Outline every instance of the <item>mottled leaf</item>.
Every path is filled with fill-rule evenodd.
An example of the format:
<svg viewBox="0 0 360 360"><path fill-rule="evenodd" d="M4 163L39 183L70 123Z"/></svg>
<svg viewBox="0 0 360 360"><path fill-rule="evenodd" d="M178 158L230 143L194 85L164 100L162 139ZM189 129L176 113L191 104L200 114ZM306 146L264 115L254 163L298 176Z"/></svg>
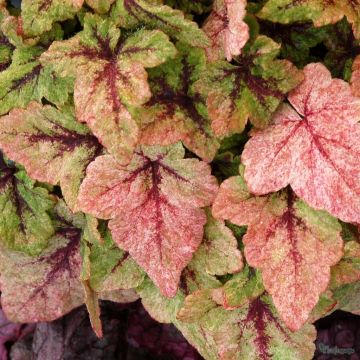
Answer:
<svg viewBox="0 0 360 360"><path fill-rule="evenodd" d="M79 242L81 234L79 229L72 227L64 227L49 241L49 245L39 257L35 258L15 252L5 251L0 251L1 263L1 285L2 295L1 300L3 309L9 319L20 322L27 322L50 321L58 318L84 302L84 296L83 289L79 280L81 261L79 249Z"/></svg>
<svg viewBox="0 0 360 360"><path fill-rule="evenodd" d="M247 233L243 238L246 259L249 265L258 268L262 271L264 286L273 297L274 303L284 321L290 329L297 330L304 324L308 317L310 312L317 302L321 293L326 289L330 279L330 266L336 264L342 256L342 249L341 226L337 221L325 212L315 210L299 199L290 190L264 197L254 197L250 195L242 178L238 176L229 179L222 183L219 193L213 205L213 213L215 217L229 220L238 225L248 225Z"/></svg>
<svg viewBox="0 0 360 360"><path fill-rule="evenodd" d="M0 240L1 244L7 248L26 252L30 254L38 254L46 245L48 240L54 233L53 225L48 212L54 205L54 201L46 189L36 185L34 181L29 178L24 171L20 171L11 163L4 161L0 152Z"/></svg>
<svg viewBox="0 0 360 360"><path fill-rule="evenodd" d="M351 89L354 96L360 97L360 56L357 56L354 61L352 65L352 73L350 82L351 86Z"/></svg>
<svg viewBox="0 0 360 360"><path fill-rule="evenodd" d="M0 29L0 73L9 67L11 63L11 59L14 48L14 47Z"/></svg>
<svg viewBox="0 0 360 360"><path fill-rule="evenodd" d="M209 39L201 29L199 29L196 23L185 18L183 12L172 8L166 5L153 3L148 0L117 0L111 14L112 18L122 27L127 28L133 28L139 25L145 25L146 27L158 29L162 30L170 36L193 46L204 47L209 46Z"/></svg>
<svg viewBox="0 0 360 360"><path fill-rule="evenodd" d="M14 51L11 64L7 69L0 73L0 82L2 85L0 88L0 114L4 114L13 108L26 106L32 100L41 101L43 97L55 104L63 104L66 102L73 83L71 79L58 77L53 71L50 66L43 66L39 63L38 59L43 49L40 47L22 47Z"/></svg>
<svg viewBox="0 0 360 360"><path fill-rule="evenodd" d="M21 13L23 24L23 29L26 34L32 36L41 34L51 29L52 24L57 21L62 21L72 17L79 11L83 4L83 0L23 0L21 4Z"/></svg>
<svg viewBox="0 0 360 360"><path fill-rule="evenodd" d="M257 15L261 18L276 22L284 23L285 24L293 22L307 21L310 20L314 22L315 26L321 26L338 22L345 16L352 25L354 33L358 37L360 34L360 3L356 0L335 0L331 1L323 0L269 0Z"/></svg>
<svg viewBox="0 0 360 360"><path fill-rule="evenodd" d="M246 0L215 0L214 2L212 11L203 26L203 30L207 34L211 41L211 45L206 50L208 59L211 61L215 61L225 57L230 62L234 56L240 55L241 50L249 39L249 29L247 24L243 20L246 13Z"/></svg>
<svg viewBox="0 0 360 360"><path fill-rule="evenodd" d="M0 146L10 158L25 166L29 175L34 179L55 185L59 183L66 201L72 210L77 211L75 204L80 184L85 174L86 167L101 151L101 147L96 138L90 134L87 128L75 120L70 110L63 109L60 111L53 107L47 105L43 106L33 101L24 109L13 109L9 115L0 118Z"/></svg>
<svg viewBox="0 0 360 360"><path fill-rule="evenodd" d="M219 61L209 65L195 87L201 94L207 95L207 106L214 133L218 136L226 136L233 133L241 133L244 129L248 119L257 127L263 127L267 125L271 115L276 109L287 92L295 87L303 78L301 73L288 60L276 60L280 50L280 46L265 36L259 36L252 42L247 44L243 50L242 55L234 60L234 65L223 61Z"/></svg>
<svg viewBox="0 0 360 360"><path fill-rule="evenodd" d="M200 74L205 68L206 60L204 50L192 48L186 45L179 43L177 47L180 53L175 59L167 62L163 65L150 71L150 82L152 98L137 111L137 116L142 124L141 143L148 145L168 145L181 140L187 148L206 161L211 161L214 157L219 145L212 132L205 104L199 94L194 91L193 84L198 79Z"/></svg>
<svg viewBox="0 0 360 360"><path fill-rule="evenodd" d="M85 0L86 4L88 5L96 11L96 12L101 14L109 11L111 6L115 1L116 0Z"/></svg>
<svg viewBox="0 0 360 360"><path fill-rule="evenodd" d="M355 282L357 283L347 284L340 287L334 291L334 298L337 302L336 309L345 311L360 315L360 282Z"/></svg>
<svg viewBox="0 0 360 360"><path fill-rule="evenodd" d="M87 169L87 175L81 186L79 197L79 205L82 210L100 218L111 219L109 226L115 242L130 254L155 282L166 296L175 296L181 272L190 260L193 253L201 243L206 217L204 211L198 208L211 204L217 190L216 179L210 175L210 166L196 159L183 159L184 151L180 143L167 148L159 147L143 147L137 150L129 166L123 166L110 155L98 157Z"/></svg>
<svg viewBox="0 0 360 360"><path fill-rule="evenodd" d="M127 109L127 105L138 106L148 101L151 95L147 80L146 68L157 66L175 55L176 50L165 34L157 30L140 30L132 34L126 39L120 38L120 30L108 19L104 20L97 16L88 14L85 18L84 30L75 36L67 40L53 43L48 50L41 57L41 63L46 64L51 63L62 75L71 74L76 74L74 98L77 117L79 121L87 123L93 133L107 149L125 163L129 161L137 141L138 133L138 128Z"/></svg>
<svg viewBox="0 0 360 360"><path fill-rule="evenodd" d="M350 86L344 81L337 79L332 79L329 71L321 64L309 64L304 68L305 80L289 94L288 99L291 105L283 104L274 117L274 124L262 131L255 132L253 137L248 141L242 154L242 162L246 165L245 172L245 179L251 192L255 194L263 194L276 191L290 184L295 193L315 209L324 209L344 221L351 222L360 222L360 144L358 140L360 136L360 99L354 97L351 93Z"/></svg>

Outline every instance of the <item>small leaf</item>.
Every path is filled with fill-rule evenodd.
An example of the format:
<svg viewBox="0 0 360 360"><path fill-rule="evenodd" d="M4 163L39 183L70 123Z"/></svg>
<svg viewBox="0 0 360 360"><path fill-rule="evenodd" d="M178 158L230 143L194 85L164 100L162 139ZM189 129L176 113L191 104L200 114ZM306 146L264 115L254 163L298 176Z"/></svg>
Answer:
<svg viewBox="0 0 360 360"><path fill-rule="evenodd" d="M53 23L57 21L62 21L71 18L81 9L84 0L23 0L21 6L21 14L23 22L23 27L25 34L32 36L41 34L51 29Z"/></svg>
<svg viewBox="0 0 360 360"><path fill-rule="evenodd" d="M161 66L150 71L150 82L152 98L137 111L136 116L142 124L141 143L147 145L168 145L181 140L188 149L206 161L212 161L219 146L218 142L212 132L205 105L199 94L194 91L193 84L199 78L200 72L204 70L206 62L205 54L202 49L191 48L178 42L177 47L179 54L175 59L167 62Z"/></svg>
<svg viewBox="0 0 360 360"><path fill-rule="evenodd" d="M284 321L291 330L298 330L306 321L310 312L319 300L319 296L326 288L330 279L330 266L335 264L341 259L343 242L340 235L341 227L337 221L325 212L312 209L302 201L296 198L290 190L264 197L251 197L242 178L239 176L230 178L221 184L219 193L213 205L213 213L215 217L229 220L237 225L248 225L247 233L243 238L246 259L249 265L261 269L265 288L272 296L276 307Z"/></svg>
<svg viewBox="0 0 360 360"><path fill-rule="evenodd" d="M241 50L249 39L249 29L247 24L243 20L246 13L246 0L215 0L212 11L203 26L203 30L207 34L211 41L211 45L206 49L208 59L211 61L215 61L221 59L225 56L228 61L232 61L233 56L240 56Z"/></svg>
<svg viewBox="0 0 360 360"><path fill-rule="evenodd" d="M29 178L24 171L19 171L13 166L8 164L3 158L0 151L0 234L1 244L7 248L26 252L30 254L38 254L46 245L48 240L54 233L54 228L48 212L54 205L54 201L51 197L46 189L35 185L34 181Z"/></svg>
<svg viewBox="0 0 360 360"><path fill-rule="evenodd" d="M54 68L62 75L76 75L74 95L76 113L79 121L87 123L93 133L108 150L124 162L129 162L138 139L138 127L128 111L127 106L138 106L148 101L151 95L147 80L147 75L145 68L156 66L175 56L176 49L165 34L157 30L140 30L132 34L126 39L120 38L120 30L108 19L104 20L98 16L87 14L85 17L84 30L74 37L64 41L53 43L48 50L41 57L42 64L54 64Z"/></svg>
<svg viewBox="0 0 360 360"><path fill-rule="evenodd" d="M14 321L25 323L29 322L52 321L84 303L83 289L79 279L81 263L79 244L81 234L80 230L70 226L59 230L51 239L48 246L41 256L34 258L17 252L1 251L1 275L2 307L8 318Z"/></svg>
<svg viewBox="0 0 360 360"><path fill-rule="evenodd" d="M273 125L262 131L255 132L252 138L248 141L242 154L242 161L245 165L245 179L251 192L259 195L276 191L290 184L295 193L315 209L324 209L345 222L360 222L360 148L358 139L360 138L360 100L351 94L350 86L344 81L337 79L332 79L330 73L322 64L317 63L308 65L304 68L305 80L289 94L288 99L291 105L285 104L280 107L273 120Z"/></svg>
<svg viewBox="0 0 360 360"><path fill-rule="evenodd" d="M287 92L295 87L303 78L302 73L295 68L288 60L276 60L280 50L280 46L265 36L260 35L243 49L242 55L234 60L234 66L224 61L219 61L209 65L194 88L200 93L207 96L207 106L215 135L220 136L227 136L233 133L241 133L244 129L248 119L257 127L265 127L269 122L271 114L275 111Z"/></svg>
<svg viewBox="0 0 360 360"><path fill-rule="evenodd" d="M217 191L216 179L210 175L210 166L196 159L183 159L184 150L180 144L169 147L143 147L137 150L129 166L123 166L110 155L100 156L87 168L87 175L81 186L78 203L83 211L104 219L112 219L108 224L115 242L130 254L155 282L166 296L175 296L181 272L191 259L193 253L201 243L206 216L199 207L210 205Z"/></svg>
<svg viewBox="0 0 360 360"><path fill-rule="evenodd" d="M60 111L53 107L32 102L24 109L13 109L8 116L0 117L0 146L10 158L25 166L28 173L33 179L55 185L60 183L65 200L73 211L77 211L75 204L80 184L85 174L86 167L101 151L101 147L96 138L89 133L87 127L78 123L71 112L65 108Z"/></svg>
<svg viewBox="0 0 360 360"><path fill-rule="evenodd" d="M115 22L118 22L121 27L128 28L134 28L140 24L150 28L160 29L170 36L189 44L190 45L200 47L205 47L209 45L209 40L203 31L199 29L196 23L185 18L184 13L178 10L175 10L166 5L152 3L148 0L117 0L115 5L113 8L111 15Z"/></svg>

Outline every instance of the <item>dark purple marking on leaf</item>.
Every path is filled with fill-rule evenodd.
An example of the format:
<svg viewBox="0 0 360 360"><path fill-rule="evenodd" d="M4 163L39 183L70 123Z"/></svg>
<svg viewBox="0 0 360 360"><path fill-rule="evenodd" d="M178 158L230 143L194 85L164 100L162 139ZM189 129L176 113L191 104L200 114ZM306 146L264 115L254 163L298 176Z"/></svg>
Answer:
<svg viewBox="0 0 360 360"><path fill-rule="evenodd" d="M44 0L39 6L39 11L44 11L48 10L48 9L51 5L52 4L52 0Z"/></svg>
<svg viewBox="0 0 360 360"><path fill-rule="evenodd" d="M2 192L5 190L9 183L12 183L12 178L15 172L15 169L13 168L8 167L3 158L1 151L0 152L0 192Z"/></svg>
<svg viewBox="0 0 360 360"><path fill-rule="evenodd" d="M169 23L165 20L155 14L154 14L140 6L136 1L137 0L124 0L124 6L128 13L132 16L139 21L141 21L140 17L136 14L139 13L143 13L144 15L152 20L160 22L159 27L162 24L171 28L175 31L181 31L181 28Z"/></svg>
<svg viewBox="0 0 360 360"><path fill-rule="evenodd" d="M38 78L38 77L42 68L43 67L39 64L38 64L28 73L23 77L14 81L13 85L10 88L0 99L0 101L4 99L7 95L13 91L18 89L24 86L35 78L37 82Z"/></svg>
<svg viewBox="0 0 360 360"><path fill-rule="evenodd" d="M189 288L187 280L190 279L196 284L200 287L200 283L196 280L196 276L195 272L187 267L183 270L183 271L180 278L179 287L184 293L186 295L190 295L191 293L190 289Z"/></svg>
<svg viewBox="0 0 360 360"><path fill-rule="evenodd" d="M125 252L123 257L119 260L118 261L113 268L112 267L111 273L115 273L118 268L120 268L123 264L130 256L128 252Z"/></svg>

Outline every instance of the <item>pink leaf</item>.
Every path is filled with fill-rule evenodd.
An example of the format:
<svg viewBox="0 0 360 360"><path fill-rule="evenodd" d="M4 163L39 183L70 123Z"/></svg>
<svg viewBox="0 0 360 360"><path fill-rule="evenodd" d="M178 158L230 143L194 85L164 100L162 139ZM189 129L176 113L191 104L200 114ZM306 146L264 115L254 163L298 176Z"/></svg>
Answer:
<svg viewBox="0 0 360 360"><path fill-rule="evenodd" d="M358 123L360 116L360 100L351 94L350 86L344 81L337 79L332 79L329 71L321 64L309 64L304 69L305 79L297 88L290 92L288 99L291 105L283 104L273 118L273 125L264 130L255 132L253 136L246 145L242 157L242 162L246 165L245 178L251 192L259 195L276 191L290 184L295 193L313 207L317 209L324 209L345 222L360 222L360 127Z"/></svg>
<svg viewBox="0 0 360 360"><path fill-rule="evenodd" d="M78 201L82 210L104 219L111 219L109 226L115 242L132 256L144 269L165 295L171 297L176 293L181 272L191 259L193 253L201 243L206 216L201 207L210 205L214 198L217 190L216 180L210 173L210 166L196 159L183 159L184 148L179 143L170 147L143 147L138 149L129 165L124 166L110 155L100 156L87 168L87 175L81 186Z"/></svg>

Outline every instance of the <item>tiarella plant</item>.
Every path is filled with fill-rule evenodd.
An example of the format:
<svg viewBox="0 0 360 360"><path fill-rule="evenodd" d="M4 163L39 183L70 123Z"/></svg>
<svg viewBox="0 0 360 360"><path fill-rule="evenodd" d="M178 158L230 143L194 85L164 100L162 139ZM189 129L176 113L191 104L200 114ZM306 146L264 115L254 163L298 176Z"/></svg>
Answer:
<svg viewBox="0 0 360 360"><path fill-rule="evenodd" d="M173 323L205 359L294 360L313 358L316 331L312 323L338 309L360 314L360 2L352 0L274 0L262 1L228 0L23 0L19 10L0 0L0 284L2 309L10 320L24 323L55 320L85 302L95 334L102 336L99 299L106 299L122 303L140 299L151 316L161 323Z"/></svg>

